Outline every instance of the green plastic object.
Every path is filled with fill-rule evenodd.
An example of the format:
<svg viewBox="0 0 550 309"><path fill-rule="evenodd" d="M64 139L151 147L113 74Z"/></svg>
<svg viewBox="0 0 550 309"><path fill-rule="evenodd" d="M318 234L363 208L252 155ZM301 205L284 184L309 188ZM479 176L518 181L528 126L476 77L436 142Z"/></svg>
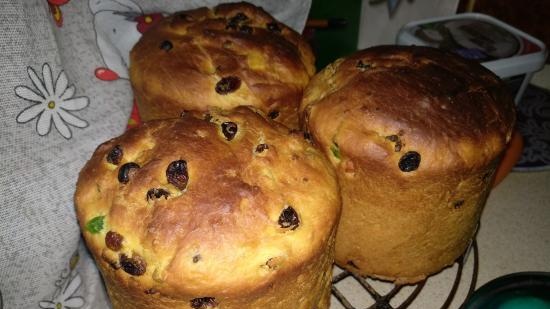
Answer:
<svg viewBox="0 0 550 309"><path fill-rule="evenodd" d="M321 29L309 29L310 33L306 36L310 43L316 56L316 66L318 71L324 68L324 67L338 58L350 55L357 50L357 46L361 8L362 0L356 0L336 1L330 0L312 0L311 11L310 9L309 19L313 19L330 20L338 20L345 21L345 27L343 25Z"/></svg>
<svg viewBox="0 0 550 309"><path fill-rule="evenodd" d="M487 283L473 293L471 297L463 304L462 309L550 309L550 272L520 272L502 276Z"/></svg>

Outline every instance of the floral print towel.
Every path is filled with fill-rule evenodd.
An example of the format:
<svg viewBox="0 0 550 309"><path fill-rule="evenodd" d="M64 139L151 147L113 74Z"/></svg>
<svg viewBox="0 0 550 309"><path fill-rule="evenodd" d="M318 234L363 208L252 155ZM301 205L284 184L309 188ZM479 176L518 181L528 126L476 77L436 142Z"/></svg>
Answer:
<svg viewBox="0 0 550 309"><path fill-rule="evenodd" d="M178 10L215 5L221 1L173 0L0 0L1 51L0 62L0 218L0 308L110 308L98 271L82 242L74 212L73 195L79 170L100 143L120 134L128 127L140 121L133 107L133 97L128 79L129 51L144 32L167 14ZM299 31L303 29L311 1L291 0L257 0L252 2L262 6L277 18Z"/></svg>

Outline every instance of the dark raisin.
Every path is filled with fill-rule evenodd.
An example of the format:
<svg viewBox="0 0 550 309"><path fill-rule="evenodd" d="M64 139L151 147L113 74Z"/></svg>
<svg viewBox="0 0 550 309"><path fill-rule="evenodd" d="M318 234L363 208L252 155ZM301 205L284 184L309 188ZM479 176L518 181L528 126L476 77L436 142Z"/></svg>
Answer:
<svg viewBox="0 0 550 309"><path fill-rule="evenodd" d="M112 148L110 152L108 153L106 158L107 162L111 163L112 164L117 165L119 164L121 160L123 155L123 151L120 145L116 145L116 146Z"/></svg>
<svg viewBox="0 0 550 309"><path fill-rule="evenodd" d="M247 34L252 34L253 30L253 28L249 26L245 25L239 27L239 32Z"/></svg>
<svg viewBox="0 0 550 309"><path fill-rule="evenodd" d="M225 122L221 124L222 132L228 141L231 141L234 137L236 134L238 130L238 127L236 123L232 122Z"/></svg>
<svg viewBox="0 0 550 309"><path fill-rule="evenodd" d="M370 68L371 66L371 65L363 63L363 61L361 60L359 60L356 65L356 69L357 67L360 71L364 71Z"/></svg>
<svg viewBox="0 0 550 309"><path fill-rule="evenodd" d="M158 188L153 188L149 190L148 191L146 197L147 200L160 199L158 198L164 197L166 200L170 195L171 194L167 191L161 188L157 189Z"/></svg>
<svg viewBox="0 0 550 309"><path fill-rule="evenodd" d="M125 255L126 254L121 254L119 260L120 260L120 264L123 270L127 273L134 276L139 276L143 275L146 271L146 262L139 256L135 255L131 258Z"/></svg>
<svg viewBox="0 0 550 309"><path fill-rule="evenodd" d="M292 230L296 229L299 226L300 222L297 212L290 206L286 206L283 210L278 220L279 225L283 228L289 228Z"/></svg>
<svg viewBox="0 0 550 309"><path fill-rule="evenodd" d="M191 300L191 307L195 309L205 309L214 308L218 305L214 297L202 297L200 298L196 298Z"/></svg>
<svg viewBox="0 0 550 309"><path fill-rule="evenodd" d="M277 33L281 33L281 29L277 23L275 22L271 22L267 24L267 29L272 32Z"/></svg>
<svg viewBox="0 0 550 309"><path fill-rule="evenodd" d="M238 26L238 23L231 20L230 19L226 26L226 30L236 30Z"/></svg>
<svg viewBox="0 0 550 309"><path fill-rule="evenodd" d="M394 151L397 152L401 151L402 145L403 145L400 139L399 135L391 135L384 137L391 142L393 142L395 143L394 147ZM402 135L401 133L400 135Z"/></svg>
<svg viewBox="0 0 550 309"><path fill-rule="evenodd" d="M152 288L144 290L144 293L149 295L158 293L158 291L156 289Z"/></svg>
<svg viewBox="0 0 550 309"><path fill-rule="evenodd" d="M458 200L453 203L453 207L456 209L458 209L462 207L465 201L462 199L460 200Z"/></svg>
<svg viewBox="0 0 550 309"><path fill-rule="evenodd" d="M213 117L212 116L210 113L205 113L204 116L204 120L205 120L209 122L210 122Z"/></svg>
<svg viewBox="0 0 550 309"><path fill-rule="evenodd" d="M395 152L397 152L401 151L402 147L402 143L399 139L395 144L394 149Z"/></svg>
<svg viewBox="0 0 550 309"><path fill-rule="evenodd" d="M226 29L236 30L239 25L248 19L248 18L244 13L240 12L233 16L235 17L230 18L226 26Z"/></svg>
<svg viewBox="0 0 550 309"><path fill-rule="evenodd" d="M114 251L119 251L122 247L123 237L122 235L118 233L113 231L108 231L105 237L105 243L108 248Z"/></svg>
<svg viewBox="0 0 550 309"><path fill-rule="evenodd" d="M161 41L160 48L165 51L170 51L173 47L173 45L171 41L167 40L166 40L162 42Z"/></svg>
<svg viewBox="0 0 550 309"><path fill-rule="evenodd" d="M239 89L241 85L241 79L235 76L226 76L228 77L224 77L219 81L218 81L215 87L215 91L219 94L220 94L224 95L235 91Z"/></svg>
<svg viewBox="0 0 550 309"><path fill-rule="evenodd" d="M198 255L193 256L192 261L194 262L192 263L196 263L199 262L202 258L200 254L196 254Z"/></svg>
<svg viewBox="0 0 550 309"><path fill-rule="evenodd" d="M178 13L177 16L178 18L186 21L189 22L193 21L194 19L193 17L185 13Z"/></svg>
<svg viewBox="0 0 550 309"><path fill-rule="evenodd" d="M189 178L187 168L187 164L185 160L178 160L170 163L166 171L166 176L169 183L170 183L180 190L185 190L187 186Z"/></svg>
<svg viewBox="0 0 550 309"><path fill-rule="evenodd" d="M275 110L273 110L268 113L268 117L271 119L276 119L279 115L279 111Z"/></svg>
<svg viewBox="0 0 550 309"><path fill-rule="evenodd" d="M269 147L267 144L263 143L258 145L257 146L255 151L258 153L261 153L266 150L270 148Z"/></svg>
<svg viewBox="0 0 550 309"><path fill-rule="evenodd" d="M239 23L248 20L248 18L244 13L240 12L230 19L231 20Z"/></svg>
<svg viewBox="0 0 550 309"><path fill-rule="evenodd" d="M140 167L139 165L133 162L129 162L121 166L118 173L118 179L120 183L126 184L135 173Z"/></svg>
<svg viewBox="0 0 550 309"><path fill-rule="evenodd" d="M419 166L421 161L421 157L420 154L414 151L410 151L406 153L400 158L398 165L400 170L404 172L410 172L416 170Z"/></svg>

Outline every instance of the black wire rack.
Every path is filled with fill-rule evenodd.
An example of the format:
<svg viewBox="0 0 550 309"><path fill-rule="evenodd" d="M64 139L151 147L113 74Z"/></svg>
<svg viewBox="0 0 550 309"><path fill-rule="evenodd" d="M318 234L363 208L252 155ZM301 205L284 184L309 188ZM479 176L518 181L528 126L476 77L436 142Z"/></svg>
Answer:
<svg viewBox="0 0 550 309"><path fill-rule="evenodd" d="M359 276L343 269L342 272L334 275L332 281L332 294L345 309L404 309L409 307L420 294L430 278L411 286L415 289L403 300L399 304L395 305L389 303L406 286L393 284L389 292L384 293L377 291L375 287L368 282L367 278ZM455 296L460 284L463 274L464 266L469 255L472 254L473 262L473 266L471 278L467 278L469 282L469 286L467 294L463 302L469 298L475 289L477 279L479 263L478 248L475 239L468 250L459 258L455 262L456 266L456 273L454 277L454 281L447 295L447 298L442 301L441 309L449 308ZM366 307L357 308L353 306L351 302L340 289L335 286L346 278L351 278L357 282L366 292L364 297L369 297L374 303Z"/></svg>

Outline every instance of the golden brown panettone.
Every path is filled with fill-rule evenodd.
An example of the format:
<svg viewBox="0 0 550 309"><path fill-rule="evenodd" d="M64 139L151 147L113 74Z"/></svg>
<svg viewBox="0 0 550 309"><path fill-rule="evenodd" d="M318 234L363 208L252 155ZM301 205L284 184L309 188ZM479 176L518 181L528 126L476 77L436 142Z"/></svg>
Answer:
<svg viewBox="0 0 550 309"><path fill-rule="evenodd" d="M228 110L242 105L253 106L267 116L292 128L298 128L298 110L304 89L315 70L313 53L307 42L295 31L279 22L259 7L244 2L238 3L220 4L212 9L204 8L176 13L164 19L145 33L130 53L130 77L141 116L144 121L178 117L183 110L195 110L204 111L212 106Z"/></svg>
<svg viewBox="0 0 550 309"><path fill-rule="evenodd" d="M402 283L417 282L451 264L463 253L473 236L489 190L494 171L511 135L515 118L513 101L498 78L480 65L463 59L455 55L427 47L380 46L364 50L334 62L313 78L305 92L302 107L304 122L310 133L336 167L342 192L343 211L336 242L336 262L350 271Z"/></svg>
<svg viewBox="0 0 550 309"><path fill-rule="evenodd" d="M340 197L334 170L324 155L304 140L302 135L290 133L282 126L272 124L248 108L240 107L229 113L211 113L203 120L187 114L180 119L151 121L99 146L80 174L75 199L77 214L85 240L103 276L114 308L222 308L227 309L266 308L329 308L330 288L336 226L340 213Z"/></svg>

